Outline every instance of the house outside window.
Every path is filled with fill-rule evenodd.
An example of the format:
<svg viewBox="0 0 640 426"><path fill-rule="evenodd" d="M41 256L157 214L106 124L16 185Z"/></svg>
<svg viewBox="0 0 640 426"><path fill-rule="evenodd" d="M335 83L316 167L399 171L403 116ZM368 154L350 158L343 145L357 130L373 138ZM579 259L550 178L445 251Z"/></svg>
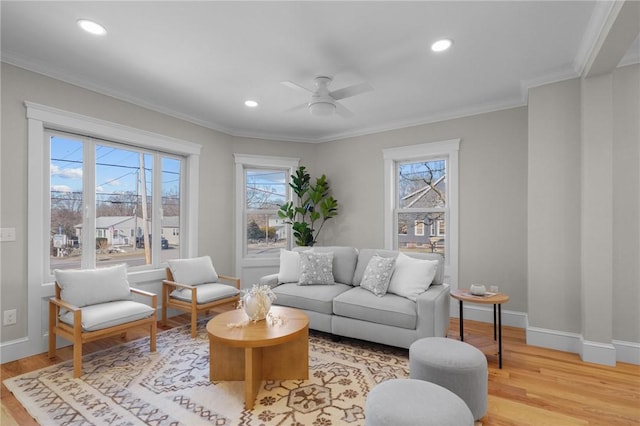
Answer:
<svg viewBox="0 0 640 426"><path fill-rule="evenodd" d="M385 248L409 252L433 252L441 254L445 259L445 273L450 283L457 285L457 266L458 250L457 246L458 200L457 185L459 140L450 140L386 149L383 153L385 164Z"/></svg>

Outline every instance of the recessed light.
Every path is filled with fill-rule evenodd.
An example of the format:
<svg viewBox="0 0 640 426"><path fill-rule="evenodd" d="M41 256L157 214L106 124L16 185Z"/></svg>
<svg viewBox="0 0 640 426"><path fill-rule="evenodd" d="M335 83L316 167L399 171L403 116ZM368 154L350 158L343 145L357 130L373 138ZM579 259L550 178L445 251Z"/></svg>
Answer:
<svg viewBox="0 0 640 426"><path fill-rule="evenodd" d="M246 107L254 108L258 106L258 102L257 102L253 100L246 100L244 103Z"/></svg>
<svg viewBox="0 0 640 426"><path fill-rule="evenodd" d="M93 21L84 19L80 19L76 22L83 30L89 33L96 35L105 35L107 32L105 28L101 25Z"/></svg>
<svg viewBox="0 0 640 426"><path fill-rule="evenodd" d="M431 50L435 52L441 52L446 50L450 48L453 43L452 40L448 39L442 39L435 42L431 45Z"/></svg>

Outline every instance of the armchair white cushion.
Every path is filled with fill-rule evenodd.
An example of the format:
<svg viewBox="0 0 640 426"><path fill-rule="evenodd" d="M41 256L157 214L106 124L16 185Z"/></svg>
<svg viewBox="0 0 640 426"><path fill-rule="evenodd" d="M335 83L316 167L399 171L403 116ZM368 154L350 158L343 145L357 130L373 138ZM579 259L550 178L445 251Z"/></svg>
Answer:
<svg viewBox="0 0 640 426"><path fill-rule="evenodd" d="M104 268L85 270L55 270L54 273L56 281L59 285L61 290L61 299L77 307L81 307L119 300L128 299L130 294L130 287L127 277L127 264L121 264L115 266Z"/></svg>
<svg viewBox="0 0 640 426"><path fill-rule="evenodd" d="M111 327L150 317L155 311L155 309L145 304L127 300L116 301L82 307L82 329L86 331L93 331ZM74 314L71 310L59 316L61 321L68 324L73 327L74 323Z"/></svg>
<svg viewBox="0 0 640 426"><path fill-rule="evenodd" d="M193 285L197 285L217 282L219 277L214 268L211 258L208 255L196 258L168 260L168 264L172 274L174 281L182 284Z"/></svg>
<svg viewBox="0 0 640 426"><path fill-rule="evenodd" d="M220 283L210 283L208 284L201 284L197 286L197 293L196 300L198 304L206 303L235 296L239 294L239 290L231 285L228 285ZM177 289L171 292L170 296L187 302L191 302L192 290L187 288Z"/></svg>

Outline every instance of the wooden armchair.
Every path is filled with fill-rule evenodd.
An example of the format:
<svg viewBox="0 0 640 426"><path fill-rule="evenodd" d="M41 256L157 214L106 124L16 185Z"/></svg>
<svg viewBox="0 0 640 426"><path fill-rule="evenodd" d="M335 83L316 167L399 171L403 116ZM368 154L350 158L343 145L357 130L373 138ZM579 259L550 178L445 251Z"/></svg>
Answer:
<svg viewBox="0 0 640 426"><path fill-rule="evenodd" d="M166 270L167 279L163 281L162 294L162 316L161 323L165 326L167 318L167 310L171 308L190 313L191 327L191 335L194 339L197 334L197 318L199 313L206 313L214 307L230 303L234 304L239 301L240 287L240 278L223 275L218 275L209 256L196 258L168 260L169 266Z"/></svg>
<svg viewBox="0 0 640 426"><path fill-rule="evenodd" d="M87 270L56 270L55 296L49 299L49 327L48 356L53 359L56 355L56 335L73 342L73 362L74 366L73 377L78 378L82 373L82 343L120 334L125 335L128 329L145 325L149 326L150 338L150 351L155 353L157 324L156 312L157 298L155 294L130 287L126 278L126 265L119 265L115 267ZM132 293L150 298L150 305L129 300Z"/></svg>

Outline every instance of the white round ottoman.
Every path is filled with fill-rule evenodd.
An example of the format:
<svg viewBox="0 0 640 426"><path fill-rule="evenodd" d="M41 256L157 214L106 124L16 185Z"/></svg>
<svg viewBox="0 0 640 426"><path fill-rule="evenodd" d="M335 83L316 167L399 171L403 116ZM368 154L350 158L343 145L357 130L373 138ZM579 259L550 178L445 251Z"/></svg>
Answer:
<svg viewBox="0 0 640 426"><path fill-rule="evenodd" d="M430 337L417 340L409 347L409 358L410 378L423 380L440 385L458 395L467 405L471 411L475 420L482 418L486 413L487 409L488 389L488 371L486 357L480 350L466 343L453 339L438 337Z"/></svg>
<svg viewBox="0 0 640 426"><path fill-rule="evenodd" d="M421 380L403 379L392 379L383 382L373 388L367 396L365 407L365 426L459 426L474 425L473 415L463 400L452 392L438 385Z"/></svg>

